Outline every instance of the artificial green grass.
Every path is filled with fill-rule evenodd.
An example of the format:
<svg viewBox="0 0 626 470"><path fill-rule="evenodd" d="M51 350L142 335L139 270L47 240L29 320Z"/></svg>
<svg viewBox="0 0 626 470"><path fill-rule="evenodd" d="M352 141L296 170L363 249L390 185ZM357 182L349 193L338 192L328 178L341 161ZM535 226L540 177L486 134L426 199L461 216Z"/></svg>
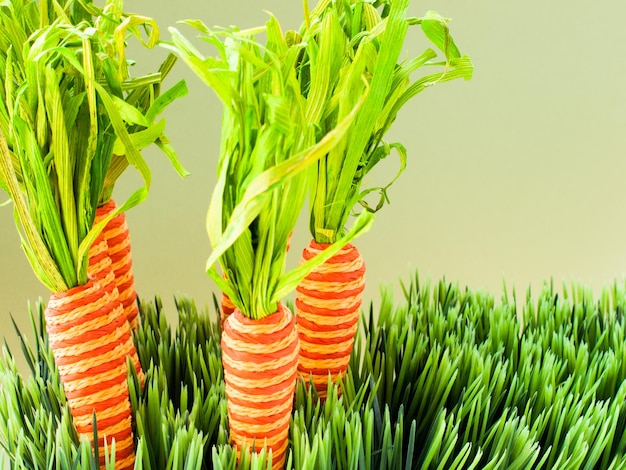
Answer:
<svg viewBox="0 0 626 470"><path fill-rule="evenodd" d="M595 300L589 291L575 285L558 291L548 283L536 299L505 293L497 304L491 296L441 282L434 285L420 284L417 274L403 287L404 298L396 303L384 289L380 308L363 314L362 329L340 397L333 385L324 405L300 382L296 395L287 468L300 469L615 469L626 468L626 412L623 405L626 392L626 351L624 317L626 286L616 284ZM192 301L180 298L176 304L180 320L176 332L167 323L159 300L141 304L142 325L135 338L141 362L147 372L143 392L135 377L129 377L138 438L136 469L235 469L237 456L228 443L228 430L219 344L220 331L215 311L200 313ZM97 460L86 442L78 446L51 355L46 344L39 305L34 324L38 335L24 348L33 376L21 377L7 350L0 362L0 442L14 468L91 469ZM265 469L268 463L264 455L243 455L238 468Z"/></svg>

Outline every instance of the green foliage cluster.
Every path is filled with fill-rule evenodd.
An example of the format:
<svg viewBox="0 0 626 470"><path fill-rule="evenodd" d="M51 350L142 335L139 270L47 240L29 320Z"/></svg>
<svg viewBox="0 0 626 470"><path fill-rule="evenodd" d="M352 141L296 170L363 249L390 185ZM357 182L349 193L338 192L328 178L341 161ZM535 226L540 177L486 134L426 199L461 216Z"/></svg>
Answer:
<svg viewBox="0 0 626 470"><path fill-rule="evenodd" d="M161 94L161 83L176 59L170 56L158 72L138 77L131 77L125 51L127 38L134 36L147 47L154 47L160 35L156 23L149 18L123 13L123 0L107 0L103 8L96 7L91 0L11 0L0 2L0 189L7 193L13 205L15 221L22 240L22 246L38 278L53 292L62 292L87 282L87 258L89 248L108 219L93 227L97 206L110 198L116 180L130 164L140 173L145 185L133 193L119 210L123 211L143 201L147 196L151 180L150 170L139 151L155 142L171 161L181 176L185 174L164 132L165 121L158 117L170 102L187 93L183 81Z"/></svg>
<svg viewBox="0 0 626 470"><path fill-rule="evenodd" d="M400 155L401 173L406 165L406 152L400 143L389 144L382 139L404 104L419 92L439 82L472 77L473 66L469 58L461 55L449 32L446 19L431 11L422 18L406 17L410 1L321 0L311 12L304 1L304 22L299 31L284 31L275 16L271 16L264 27L249 29L211 29L199 20L184 21L199 33L199 38L212 46L216 56L207 56L177 29L171 27L172 41L166 44L213 90L223 103L222 133L217 182L208 211L207 229L213 250L206 266L209 274L245 316L258 319L276 312L278 302L291 292L308 273L373 224L371 213L385 204L387 187L360 189L365 175L394 150ZM308 194L311 198L311 231L316 241L334 244L320 254L286 274L284 264L287 244ZM430 47L411 61L399 59L409 25L420 25ZM366 208L350 229L346 225L356 203L360 201ZM371 192L380 192L380 202L372 209L364 200ZM435 70L416 79L410 76L421 68ZM219 261L223 273L218 273L213 264Z"/></svg>
<svg viewBox="0 0 626 470"><path fill-rule="evenodd" d="M365 99L360 98L320 138L316 140L316 123L308 117L307 110L317 104L317 96L305 94L297 76L297 68L305 44L291 42L275 17L271 16L264 28L241 31L235 28L228 30L212 30L199 20L187 21L217 53L215 57L206 57L177 28L170 28L172 43L166 46L175 51L200 79L213 89L223 104L221 148L217 167L218 177L207 214L207 229L213 250L207 264L208 273L246 317L258 319L276 312L278 303L316 266L333 256L345 244L371 226L372 217L362 217L337 245L306 263L285 274L286 248L314 179L313 164L338 144ZM224 276L213 267L218 260Z"/></svg>
<svg viewBox="0 0 626 470"><path fill-rule="evenodd" d="M298 385L291 428L287 469L617 469L626 467L626 414L623 404L626 393L625 332L626 286L616 284L604 290L598 300L579 285L565 286L559 292L547 283L535 301L528 292L522 302L505 290L499 304L491 296L445 283L421 284L417 275L403 287L405 300L395 304L388 290L383 290L381 306L364 317L348 374L339 389L329 383L329 398L321 404L303 381ZM235 469L237 456L228 442L227 414L220 354L220 329L216 316L198 312L192 300L178 299L179 325L175 332L167 322L159 301L141 304L142 326L135 338L141 361L147 373L143 391L136 377L129 376L138 440L136 469ZM96 452L111 454L112 448L90 450L88 443L77 441L42 326L40 313L34 317L34 344L20 336L32 375L26 379L19 374L7 348L0 363L0 443L13 468L93 469ZM265 454L241 455L239 469L268 469Z"/></svg>
<svg viewBox="0 0 626 470"><path fill-rule="evenodd" d="M387 190L406 168L406 150L400 142L390 143L383 140L401 108L412 98L426 89L440 83L461 78L470 80L474 67L468 56L462 56L450 33L447 19L430 10L421 18L407 17L410 0L342 1L321 0L309 15L305 15L305 23L297 33L291 32L292 41L302 44L303 52L297 68L297 76L307 99L306 117L315 129L317 139L325 135L349 112L362 101L359 112L337 145L317 162L317 176L312 194L309 231L318 243L333 243L344 235L349 218L358 202L369 211L376 212L388 201ZM400 170L393 180L383 187L361 188L367 174L381 161L395 151L400 159ZM407 59L400 57L409 26L419 26L426 37L427 48L418 56ZM377 203L370 205L366 200L371 193L380 194Z"/></svg>

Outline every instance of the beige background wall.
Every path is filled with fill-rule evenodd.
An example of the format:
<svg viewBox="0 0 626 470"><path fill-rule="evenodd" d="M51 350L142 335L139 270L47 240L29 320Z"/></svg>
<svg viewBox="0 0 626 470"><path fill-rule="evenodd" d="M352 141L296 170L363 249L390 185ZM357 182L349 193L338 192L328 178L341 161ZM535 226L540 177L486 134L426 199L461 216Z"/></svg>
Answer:
<svg viewBox="0 0 626 470"><path fill-rule="evenodd" d="M390 193L391 203L378 217L374 229L358 242L367 261L369 287L365 298L377 301L379 282L391 283L418 268L422 276L437 279L443 276L474 288L484 288L499 297L503 278L522 292L531 284L535 290L551 275L556 281L577 279L599 291L602 286L622 277L626 264L626 189L623 182L626 171L626 90L624 86L626 33L622 23L626 13L626 3L616 0L592 3L584 0L460 1L414 1L411 11L417 17L430 8L454 19L450 28L461 50L471 56L477 66L473 81L444 84L426 92L405 107L388 140L402 140L409 151L409 168ZM148 201L128 214L132 235L137 285L141 297L162 296L171 313L173 296L181 293L194 297L200 305L208 305L214 287L203 271L209 248L204 226L205 211L213 185L218 148L221 106L210 91L180 63L173 75L188 78L190 97L173 105L167 115L170 138L192 175L184 183L170 169L162 156L152 149L145 154L153 165L154 185ZM253 26L266 21L262 8L274 12L285 28L298 28L301 16L300 0L163 1L126 0L127 9L157 18L167 39L167 26L182 18L202 18L207 24ZM0 210L0 336L8 334L10 344L16 347L9 320L10 312L26 327L26 301L49 295L33 275L21 251L9 206ZM155 69L165 53L160 50L137 54L143 71ZM417 29L407 38L407 57L420 52L426 45ZM295 236L292 264L299 258L298 249L309 241L304 220ZM122 199L138 183L134 175L129 175L118 189L117 198ZM393 174L396 161L381 168L381 177Z"/></svg>

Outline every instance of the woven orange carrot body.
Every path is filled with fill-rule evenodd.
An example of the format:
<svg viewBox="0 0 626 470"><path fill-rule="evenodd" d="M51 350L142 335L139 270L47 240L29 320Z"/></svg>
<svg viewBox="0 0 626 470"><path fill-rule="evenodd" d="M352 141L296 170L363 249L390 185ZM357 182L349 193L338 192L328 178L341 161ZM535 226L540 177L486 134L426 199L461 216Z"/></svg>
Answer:
<svg viewBox="0 0 626 470"><path fill-rule="evenodd" d="M130 325L133 330L137 329L139 320L136 300L137 296L132 268L131 248L129 232L124 213L121 213L112 219L107 225L103 231L104 237L108 244L108 254L111 260L113 273L125 314ZM96 212L96 223L117 209L115 202L112 200L99 207Z"/></svg>
<svg viewBox="0 0 626 470"><path fill-rule="evenodd" d="M77 431L93 443L93 413L96 413L99 442L101 449L106 439L108 447L115 440L117 470L134 468L135 455L131 419L131 410L127 381L127 358L129 354L130 330L117 295L117 290L111 273L107 277L100 279L90 279L86 284L52 296L45 311L46 325L50 343ZM101 469L104 464L104 455L100 460Z"/></svg>
<svg viewBox="0 0 626 470"><path fill-rule="evenodd" d="M94 280L98 280L107 284L112 281L115 290L111 294L112 299L118 302L123 310L123 305L119 298L119 293L112 268L112 263L109 254L108 244L102 232L96 239L90 249L89 254L88 277ZM144 381L144 376L135 346L132 340L132 334L129 334L127 338L125 337L126 344L124 346L133 364L142 385ZM122 318L126 319L125 313Z"/></svg>
<svg viewBox="0 0 626 470"><path fill-rule="evenodd" d="M288 431L293 403L293 396L295 389L299 346L294 317L286 307L279 305L277 312L260 320L246 319L237 308L225 321L222 337L222 358L223 362L231 441L239 450L243 447L251 447L254 441L256 450L261 450L265 444L272 452L272 469L283 469L288 442Z"/></svg>
<svg viewBox="0 0 626 470"><path fill-rule="evenodd" d="M308 381L311 376L320 397L325 398L329 374L334 382L344 375L348 367L355 336L358 326L362 294L365 284L365 267L362 257L355 246L347 244L339 253L312 271L299 285L296 290L296 315L300 342L299 373ZM303 261L309 260L329 246L312 241L303 252Z"/></svg>

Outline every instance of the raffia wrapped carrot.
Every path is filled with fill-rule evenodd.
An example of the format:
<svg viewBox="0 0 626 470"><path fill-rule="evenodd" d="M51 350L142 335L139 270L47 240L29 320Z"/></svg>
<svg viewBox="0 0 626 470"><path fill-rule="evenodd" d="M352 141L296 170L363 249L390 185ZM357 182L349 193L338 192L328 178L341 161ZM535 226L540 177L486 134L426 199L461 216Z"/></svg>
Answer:
<svg viewBox="0 0 626 470"><path fill-rule="evenodd" d="M112 301L118 301L124 313L123 318L128 322L125 311L123 302L120 300L117 279L113 270L110 255L110 250L107 242L105 238L105 232L102 232L96 239L89 252L89 256L88 275L90 279L108 283L112 280L115 287L111 295ZM135 346L132 340L132 333L125 337L126 344L124 346L134 366L136 372L142 384L144 380L144 376ZM130 323L128 327L130 329Z"/></svg>
<svg viewBox="0 0 626 470"><path fill-rule="evenodd" d="M134 467L135 454L131 420L131 412L127 382L127 357L134 352L129 327L124 315L111 270L104 278L89 280L86 284L52 296L45 311L46 325L50 343L77 431L93 443L93 412L96 416L100 449L106 441L109 446L115 439L116 457L116 469L129 469ZM100 466L104 467L104 454L100 455Z"/></svg>
<svg viewBox="0 0 626 470"><path fill-rule="evenodd" d="M316 108L318 101L301 88L296 76L297 58L302 50L297 43L288 44L276 19L271 16L265 28L214 34L199 21L188 22L219 50L218 57L207 59L176 29L170 27L173 48L197 74L213 87L223 102L222 140L218 177L207 215L207 229L213 250L207 262L207 272L237 309L224 321L222 346L228 404L231 442L237 449L268 446L272 454L273 469L283 468L287 450L287 434L297 374L298 338L294 319L281 302L311 270L335 254L356 235L367 228L367 215L346 237L310 261L286 273L285 262L290 237L314 178L313 165L333 148L355 115L352 111L320 140L315 143L316 129L306 118L308 108ZM262 31L266 32L266 44L259 44L257 35Z"/></svg>
<svg viewBox="0 0 626 470"><path fill-rule="evenodd" d="M365 286L365 265L359 252L353 244L347 244L340 252L315 269L302 280L296 289L296 313L300 343L299 373L308 381L310 376L320 397L325 399L329 375L334 383L344 375L348 367L359 320L362 293ZM312 240L308 247L304 249L302 260L307 261L328 248L329 244L319 244Z"/></svg>
<svg viewBox="0 0 626 470"><path fill-rule="evenodd" d="M127 358L132 356L135 369L140 370L128 323L121 304L102 230L112 217L95 222L98 202L110 198L115 180L130 165L138 171L144 183L121 206L126 211L147 198L151 180L150 171L139 150L155 141L175 164L175 155L163 137L163 122L154 120L168 104L186 90L180 85L159 96L162 73L130 78L125 50L128 33L144 26L148 37L142 44L152 48L158 40L158 27L152 19L123 13L121 0L106 0L101 8L90 2L77 2L70 8L49 8L48 2L31 2L26 10L20 1L10 0L2 10L2 20L9 44L20 43L20 54L4 47L0 52L0 62L6 65L3 75L6 86L0 89L0 146L0 188L8 194L13 204L23 247L36 275L52 293L45 316L51 346L78 434L92 440L92 414L96 413L98 435L101 442L116 443L115 469L132 468L135 456L127 380ZM62 465L57 456L50 456L49 466ZM100 447L100 464L105 462L104 448ZM175 62L175 56L165 61L167 68Z"/></svg>
<svg viewBox="0 0 626 470"><path fill-rule="evenodd" d="M252 320L244 316L237 310L225 320L221 344L226 386L226 394L229 404L228 412L231 437L238 449L255 446L255 450L261 450L265 445L272 453L272 469L284 468L288 438L288 432L294 393L299 349L294 317L287 308L279 304L277 312L260 320Z"/></svg>
<svg viewBox="0 0 626 470"><path fill-rule="evenodd" d="M115 283L119 292L119 298L121 302L128 322L129 322L131 329L136 330L139 325L138 309L136 301L137 297L132 266L131 247L130 236L124 213L120 213L108 222L103 231L103 235L108 247L108 256L111 262L111 268L115 277ZM106 203L98 207L96 214L96 223L102 220L115 211L117 206L112 198Z"/></svg>
<svg viewBox="0 0 626 470"><path fill-rule="evenodd" d="M309 88L309 96L315 96L321 101L308 116L320 137L356 103L365 97L363 103L342 140L318 162L316 186L313 191L309 225L314 242L305 250L303 259L340 239L357 204L372 213L381 209L388 200L387 191L405 169L407 159L406 150L401 143L388 143L383 139L402 106L411 98L431 85L458 78L470 79L473 68L471 61L461 55L449 32L446 19L432 11L415 23L406 19L410 0L384 1L378 2L319 2L305 22L299 33L305 45L298 71L298 79ZM298 287L296 314L302 346L299 368L303 375L312 374L317 389L323 394L330 374L334 381L345 372L357 327L364 268L358 252L353 247L334 262L318 269ZM432 48L407 62L399 59L409 24L420 25L427 38L443 53L440 64L435 61L437 54ZM384 187L362 188L363 179L381 161L396 152L400 161L399 173ZM414 80L410 75L426 64L443 66L438 70ZM378 203L371 205L367 200L374 192L379 194Z"/></svg>

